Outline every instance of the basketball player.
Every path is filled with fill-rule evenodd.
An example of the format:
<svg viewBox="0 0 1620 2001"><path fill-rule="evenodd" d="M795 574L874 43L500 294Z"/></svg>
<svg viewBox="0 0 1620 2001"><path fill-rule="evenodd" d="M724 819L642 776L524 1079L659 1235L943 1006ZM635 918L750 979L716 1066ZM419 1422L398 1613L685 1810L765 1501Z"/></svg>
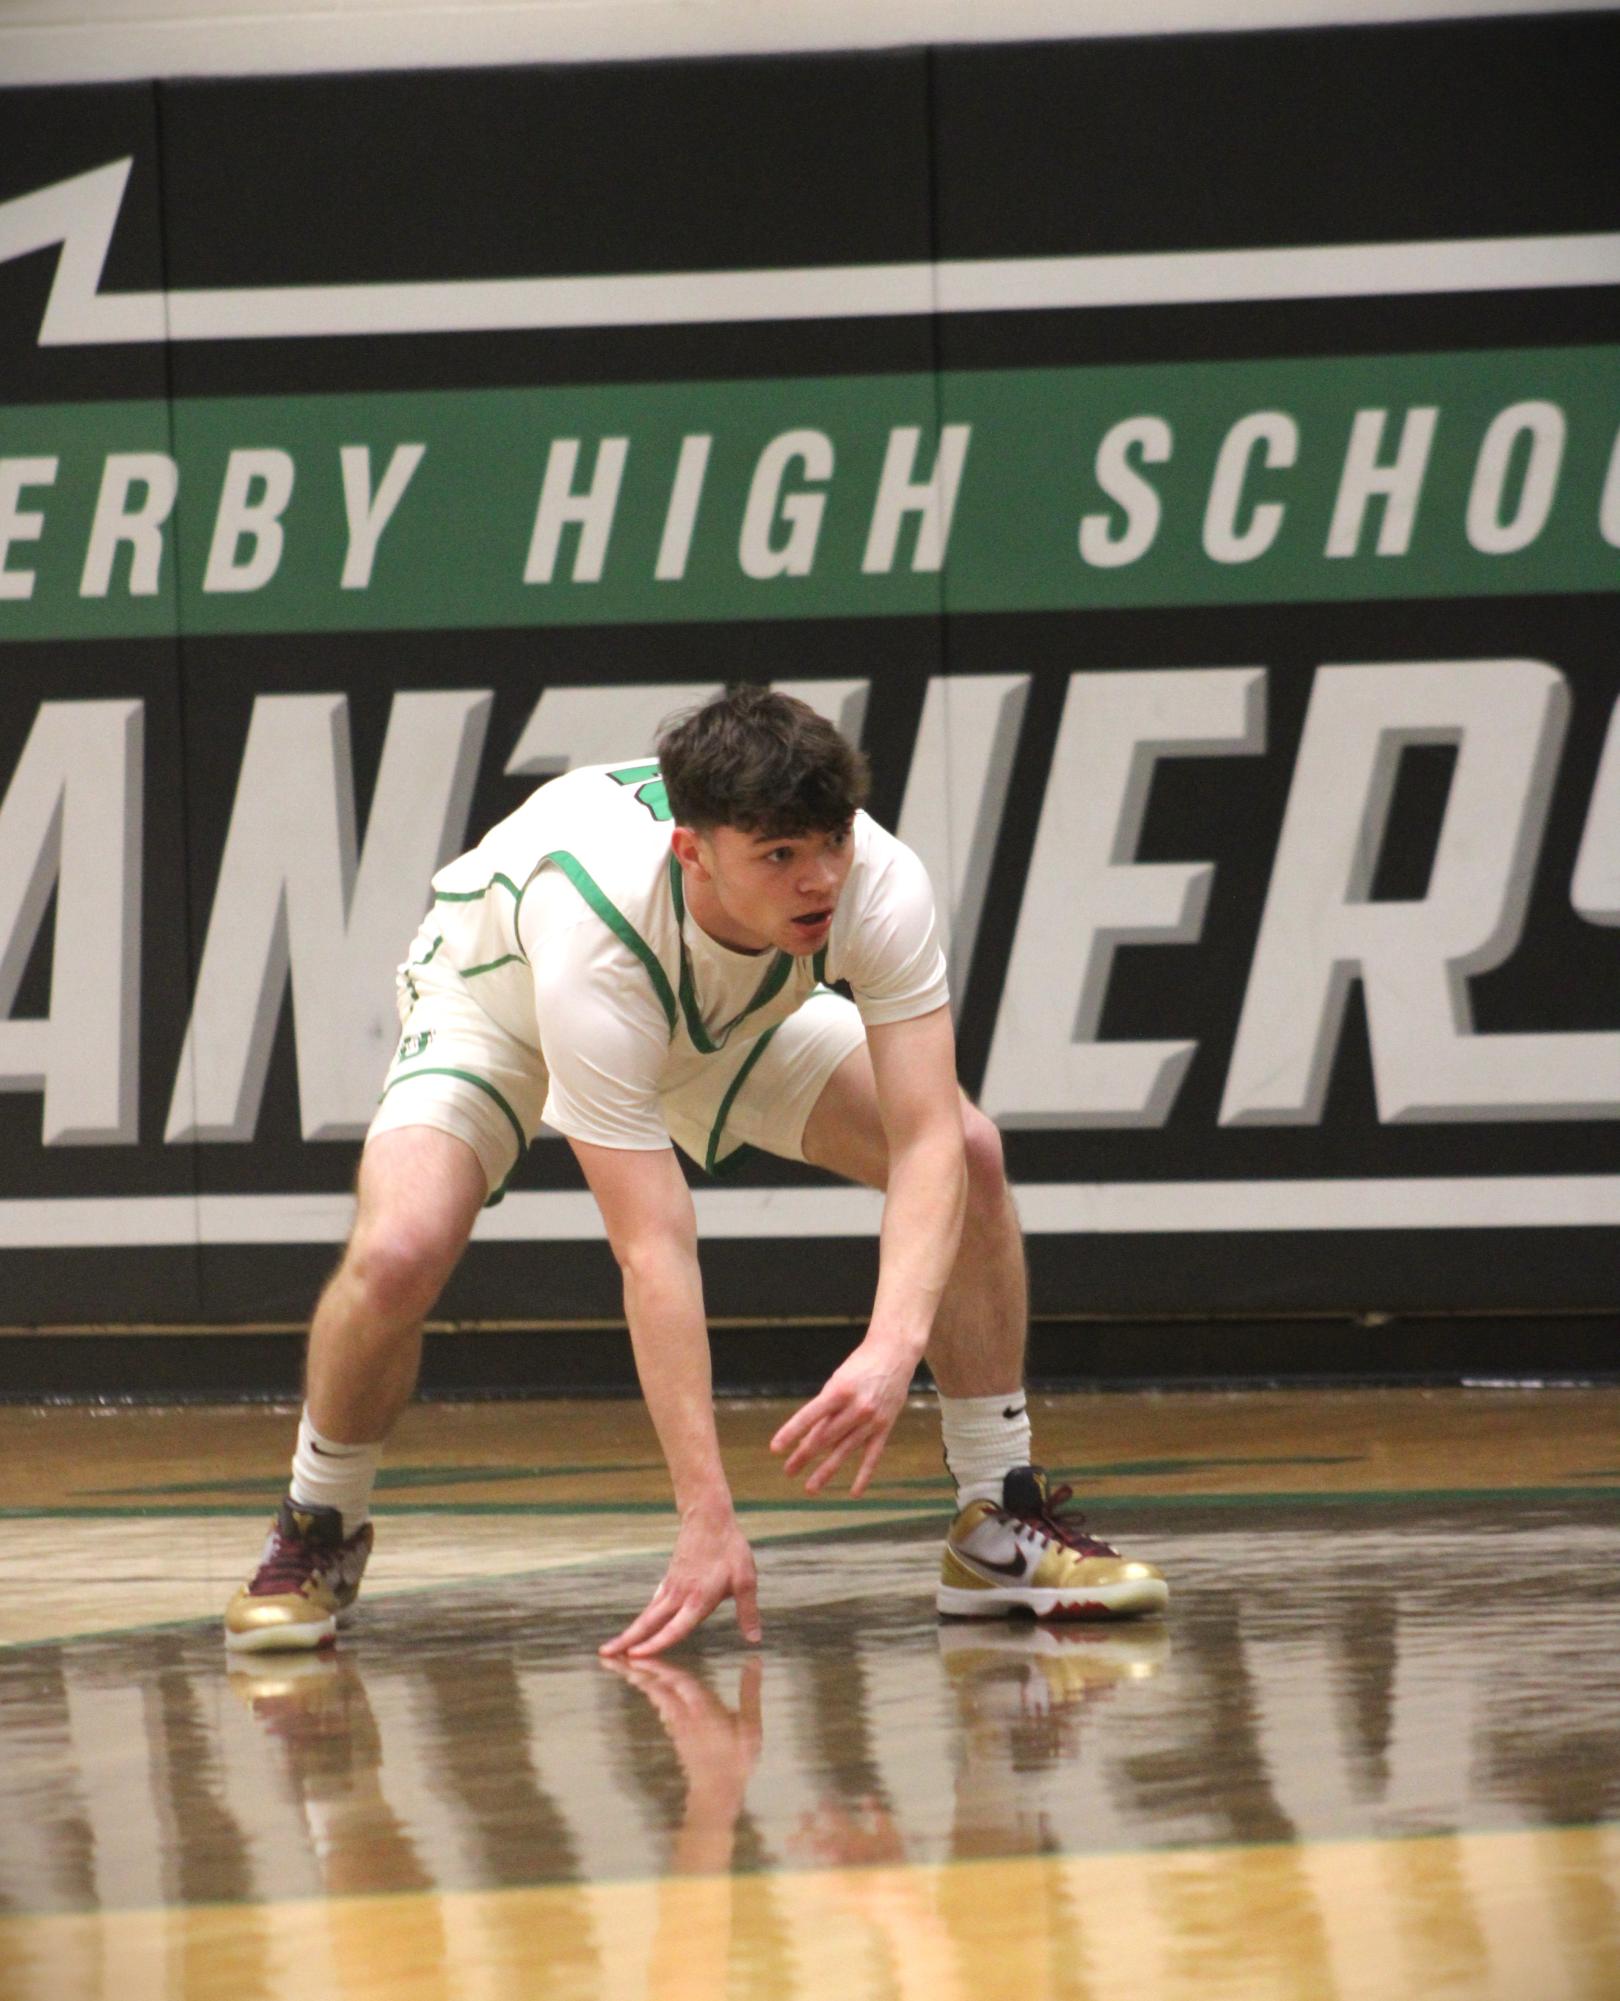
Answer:
<svg viewBox="0 0 1620 2001"><path fill-rule="evenodd" d="M372 1542L369 1502L382 1444L415 1385L426 1318L463 1251L481 1205L498 1200L542 1119L573 1146L619 1265L639 1380L671 1474L679 1525L667 1572L647 1607L601 1649L605 1655L652 1656L677 1642L728 1598L748 1641L761 1637L753 1557L736 1519L717 1443L693 1204L671 1143L718 1175L755 1147L885 1189L878 1284L866 1335L819 1392L781 1426L771 1445L812 1495L845 1467L864 1492L924 1354L940 1394L945 1451L959 1506L944 1548L938 1608L962 1616L1100 1617L1158 1610L1168 1595L1159 1572L1079 1533L1032 1464L1022 1369L1026 1314L1023 1251L994 1126L960 1095L931 887L916 856L864 813L865 761L832 725L798 700L743 685L663 727L656 761L577 769L551 782L434 879L434 904L399 975L403 1035L361 1158L354 1232L314 1314L292 1478L257 1572L226 1609L226 1641L235 1650L320 1646L354 1602Z"/></svg>

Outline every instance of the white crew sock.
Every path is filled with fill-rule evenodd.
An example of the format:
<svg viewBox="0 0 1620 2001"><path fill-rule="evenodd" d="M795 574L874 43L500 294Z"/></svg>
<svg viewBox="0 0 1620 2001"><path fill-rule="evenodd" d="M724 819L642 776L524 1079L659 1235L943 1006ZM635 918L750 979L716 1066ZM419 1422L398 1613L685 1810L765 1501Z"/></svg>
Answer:
<svg viewBox="0 0 1620 2001"><path fill-rule="evenodd" d="M966 1398L939 1397L946 1465L956 1483L959 1508L980 1497L1001 1503L1004 1475L1014 1467L1030 1463L1031 1429L1025 1392L1021 1389L1000 1395Z"/></svg>
<svg viewBox="0 0 1620 2001"><path fill-rule="evenodd" d="M383 1450L380 1443L352 1445L329 1440L313 1428L306 1406L301 1415L289 1489L291 1499L303 1505L333 1507L341 1512L345 1539L369 1519L369 1501Z"/></svg>

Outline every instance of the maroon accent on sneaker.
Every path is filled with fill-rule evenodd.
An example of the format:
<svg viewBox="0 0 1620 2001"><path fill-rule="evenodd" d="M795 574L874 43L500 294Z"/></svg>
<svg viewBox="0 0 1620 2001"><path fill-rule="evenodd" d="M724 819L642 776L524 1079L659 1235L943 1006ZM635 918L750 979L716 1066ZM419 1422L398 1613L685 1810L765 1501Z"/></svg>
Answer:
<svg viewBox="0 0 1620 2001"><path fill-rule="evenodd" d="M341 1517L336 1509L300 1507L289 1499L283 1501L273 1525L271 1537L259 1569L248 1585L249 1595L278 1596L297 1593L310 1577L344 1549Z"/></svg>
<svg viewBox="0 0 1620 2001"><path fill-rule="evenodd" d="M1011 1519L1033 1526L1052 1539L1074 1550L1082 1556L1117 1557L1118 1553L1110 1544L1080 1532L1084 1517L1076 1511L1064 1516L1058 1512L1074 1495L1073 1487L1065 1484L1046 1494L1044 1479L1041 1483L1042 1495L1040 1501L1027 1507L1002 1509Z"/></svg>
<svg viewBox="0 0 1620 2001"><path fill-rule="evenodd" d="M274 1532L264 1560L248 1585L249 1595L276 1596L288 1595L298 1592L320 1564L320 1553L305 1541L284 1538L278 1530Z"/></svg>

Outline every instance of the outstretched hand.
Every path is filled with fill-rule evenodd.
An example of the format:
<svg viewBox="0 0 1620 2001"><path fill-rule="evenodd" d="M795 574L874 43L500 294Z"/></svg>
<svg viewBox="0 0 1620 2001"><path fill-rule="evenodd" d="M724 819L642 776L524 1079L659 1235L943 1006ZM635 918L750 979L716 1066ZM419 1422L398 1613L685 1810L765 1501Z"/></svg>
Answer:
<svg viewBox="0 0 1620 2001"><path fill-rule="evenodd" d="M687 1635L728 1598L735 1600L738 1624L744 1638L752 1645L761 1639L754 1556L729 1509L723 1518L694 1514L683 1518L667 1572L647 1606L629 1626L599 1648L600 1656L635 1659L658 1655Z"/></svg>
<svg viewBox="0 0 1620 2001"><path fill-rule="evenodd" d="M861 1456L849 1490L853 1498L863 1494L907 1397L918 1357L908 1348L889 1341L875 1342L871 1333L832 1375L821 1391L785 1422L771 1440L772 1453L787 1454L783 1470L790 1478L813 1466L803 1485L807 1493L818 1494L846 1459L857 1452Z"/></svg>

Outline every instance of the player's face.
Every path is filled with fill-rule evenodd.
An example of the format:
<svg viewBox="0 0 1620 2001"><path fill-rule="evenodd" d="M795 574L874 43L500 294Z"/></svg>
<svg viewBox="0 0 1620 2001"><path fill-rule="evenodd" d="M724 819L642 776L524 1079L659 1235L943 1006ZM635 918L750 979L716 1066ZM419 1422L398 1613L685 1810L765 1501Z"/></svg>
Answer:
<svg viewBox="0 0 1620 2001"><path fill-rule="evenodd" d="M686 867L688 904L696 921L721 942L742 950L778 949L796 955L812 954L824 945L854 857L850 828L794 835L764 835L724 825L702 835L677 829L676 854Z"/></svg>

